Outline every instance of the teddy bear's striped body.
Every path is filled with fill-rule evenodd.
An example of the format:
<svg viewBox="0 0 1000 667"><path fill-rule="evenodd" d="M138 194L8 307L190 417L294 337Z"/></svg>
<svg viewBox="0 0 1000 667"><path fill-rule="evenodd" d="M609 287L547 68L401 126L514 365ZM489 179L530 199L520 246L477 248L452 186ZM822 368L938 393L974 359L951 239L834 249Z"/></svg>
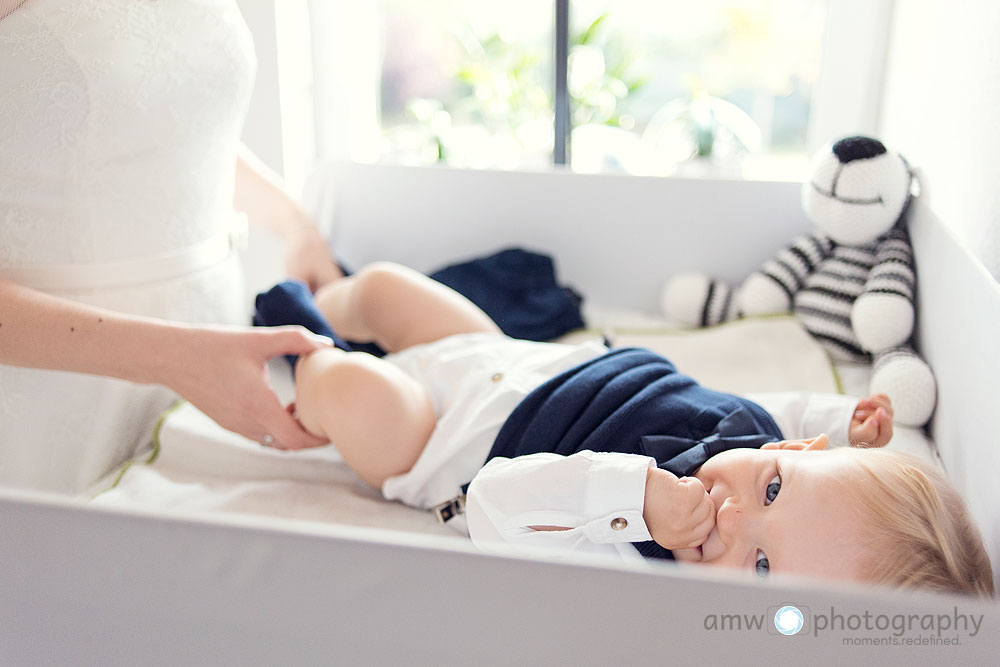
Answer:
<svg viewBox="0 0 1000 667"><path fill-rule="evenodd" d="M761 272L780 286L792 300L794 311L808 331L824 345L834 359L849 361L870 361L870 354L861 344L852 325L852 310L855 302L864 293L897 295L913 302L915 278L912 250L903 230L895 227L890 233L876 242L855 246L837 245L821 234L802 237L762 267Z"/></svg>

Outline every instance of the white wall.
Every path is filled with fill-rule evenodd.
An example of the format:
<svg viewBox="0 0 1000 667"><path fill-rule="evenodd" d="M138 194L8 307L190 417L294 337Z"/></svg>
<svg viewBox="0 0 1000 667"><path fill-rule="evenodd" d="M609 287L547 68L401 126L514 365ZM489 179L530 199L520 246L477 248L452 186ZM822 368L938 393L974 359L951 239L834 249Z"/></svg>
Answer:
<svg viewBox="0 0 1000 667"><path fill-rule="evenodd" d="M819 73L812 98L807 141L807 150L810 155L833 138L859 134L871 135L877 133L886 58L886 36L889 32L894 0L828 0L828 4Z"/></svg>
<svg viewBox="0 0 1000 667"><path fill-rule="evenodd" d="M921 173L923 195L930 208L957 233L996 278L1000 279L1000 98L1000 5L996 0L896 0L887 59L879 136L903 153Z"/></svg>
<svg viewBox="0 0 1000 667"><path fill-rule="evenodd" d="M244 142L267 164L278 173L283 173L283 154L280 99L277 74L278 70L276 39L275 6L273 0L236 0L252 33L257 60L257 75L243 134Z"/></svg>
<svg viewBox="0 0 1000 667"><path fill-rule="evenodd" d="M273 0L236 0L253 37L257 63L256 81L242 135L243 142L266 164L278 174L284 174L284 146L282 130L281 100L278 79L277 27L275 17L275 4ZM242 253L246 293L248 299L271 286L285 275L283 263L284 242L274 234L258 227L251 227L248 246Z"/></svg>

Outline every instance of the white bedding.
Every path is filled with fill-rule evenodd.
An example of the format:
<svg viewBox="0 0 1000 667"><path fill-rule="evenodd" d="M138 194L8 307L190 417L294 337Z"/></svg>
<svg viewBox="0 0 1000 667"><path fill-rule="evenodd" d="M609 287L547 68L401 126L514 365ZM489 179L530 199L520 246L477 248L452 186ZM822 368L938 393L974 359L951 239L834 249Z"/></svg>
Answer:
<svg viewBox="0 0 1000 667"><path fill-rule="evenodd" d="M238 513L298 520L365 526L457 537L458 533L436 521L430 513L383 500L379 492L360 481L341 459L333 445L294 453L265 448L218 426L188 403L182 403L164 416L156 435L157 448L150 457L136 462L100 483L94 502L107 505L140 505L200 512ZM616 347L645 346L673 360L680 370L697 378L706 386L735 393L796 390L837 393L839 380L823 350L791 316L740 321L694 332L669 330L661 323L613 313L587 313L594 328L569 335L569 339L607 335ZM891 447L934 458L930 443L919 430L897 428ZM272 363L272 379L281 398L291 401L293 390L287 364L281 359ZM865 395L867 386L866 367L837 369L848 382L848 394Z"/></svg>

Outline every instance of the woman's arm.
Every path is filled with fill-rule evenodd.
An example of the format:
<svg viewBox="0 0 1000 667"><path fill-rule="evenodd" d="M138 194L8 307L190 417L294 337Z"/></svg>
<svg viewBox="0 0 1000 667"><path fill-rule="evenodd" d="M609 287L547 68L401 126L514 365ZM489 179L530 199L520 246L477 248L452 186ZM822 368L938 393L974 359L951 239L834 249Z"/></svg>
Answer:
<svg viewBox="0 0 1000 667"><path fill-rule="evenodd" d="M282 354L305 354L328 344L300 328L256 329L214 326L197 326L127 315L91 307L0 280L0 364L102 375L145 384L157 383L170 387L224 427L259 441L268 433L281 448L299 448L324 444L304 431L284 409L269 385L266 373L267 359Z"/></svg>
<svg viewBox="0 0 1000 667"><path fill-rule="evenodd" d="M258 225L269 230L286 240L286 269L289 276L305 281L314 292L320 287L343 275L331 256L327 245L311 217L283 187L279 176L271 170L243 144L237 162L234 207L246 214L251 224Z"/></svg>
<svg viewBox="0 0 1000 667"><path fill-rule="evenodd" d="M4 1L0 0L0 20L2 20L11 14L23 4L27 0L8 0Z"/></svg>

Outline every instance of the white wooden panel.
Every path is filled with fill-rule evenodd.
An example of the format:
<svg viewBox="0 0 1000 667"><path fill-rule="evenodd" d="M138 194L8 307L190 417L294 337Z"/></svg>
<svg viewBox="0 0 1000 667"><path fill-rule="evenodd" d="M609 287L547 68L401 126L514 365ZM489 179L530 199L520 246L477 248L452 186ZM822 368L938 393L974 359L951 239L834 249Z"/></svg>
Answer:
<svg viewBox="0 0 1000 667"><path fill-rule="evenodd" d="M657 312L661 287L668 277L682 271L713 269L716 276L737 283L809 225L799 205L799 185L794 183L634 177L553 172L535 173L343 164L330 165L319 177L331 183L326 213L333 209L332 248L350 266L387 258L424 271L517 244L554 255L559 276L595 303ZM309 206L320 208L316 182L310 184Z"/></svg>
<svg viewBox="0 0 1000 667"><path fill-rule="evenodd" d="M815 656L841 649L852 662L868 663L890 654L892 664L939 655L951 664L989 664L998 648L999 607L952 598L881 593L846 587L813 590L795 582L788 585L741 583L722 577L686 577L665 566L646 572L584 564L566 564L482 555L445 538L420 537L336 527L288 525L230 517L224 520L119 512L34 499L7 498L2 500L4 529L0 547L0 664L31 665L625 665L651 662L713 664L754 663L815 665ZM844 636L882 637L892 632L818 630L817 616L850 616L984 614L978 635L961 632L962 645L956 647L886 646L841 648ZM767 625L760 629L705 629L709 616L766 615L785 602L795 604L814 619L803 634L784 638Z"/></svg>
<svg viewBox="0 0 1000 667"><path fill-rule="evenodd" d="M910 228L917 262L918 284L918 327L920 349L935 372L938 390L938 401L930 429L948 475L966 498L990 548L995 580L1000 581L1000 470L1000 438L994 418L1000 404L1000 286L983 265L926 206L918 202L910 213Z"/></svg>

